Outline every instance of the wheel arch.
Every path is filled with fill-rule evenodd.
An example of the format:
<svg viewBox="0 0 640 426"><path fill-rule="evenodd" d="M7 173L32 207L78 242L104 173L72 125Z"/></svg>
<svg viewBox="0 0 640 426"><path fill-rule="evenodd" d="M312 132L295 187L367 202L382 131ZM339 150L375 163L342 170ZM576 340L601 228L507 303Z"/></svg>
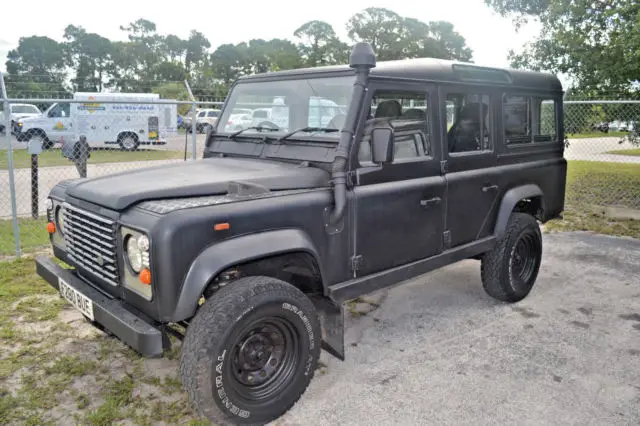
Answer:
<svg viewBox="0 0 640 426"><path fill-rule="evenodd" d="M528 213L541 220L544 216L544 196L543 192L539 186L535 184L528 184L509 189L505 194L502 199L499 209L494 229L494 236L500 238L504 235L510 215L515 211Z"/></svg>
<svg viewBox="0 0 640 426"><path fill-rule="evenodd" d="M212 244L202 251L191 264L185 276L174 312L170 321L181 321L192 317L197 309L200 298L219 275L231 268L244 265L253 265L257 273L268 274L269 270L254 266L263 261L270 261L290 256L302 256L314 262L317 269L318 279L313 290L324 292L324 279L323 266L317 249L307 234L299 229L285 229L251 234L237 237L221 242Z"/></svg>

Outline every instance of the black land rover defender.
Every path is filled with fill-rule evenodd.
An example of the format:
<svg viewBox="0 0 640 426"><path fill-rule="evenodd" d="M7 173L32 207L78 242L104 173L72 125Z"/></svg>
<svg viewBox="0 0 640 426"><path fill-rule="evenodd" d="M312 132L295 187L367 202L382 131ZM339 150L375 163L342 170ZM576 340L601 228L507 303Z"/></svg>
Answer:
<svg viewBox="0 0 640 426"><path fill-rule="evenodd" d="M242 78L233 85L216 126L207 136L204 159L60 183L52 191L48 202L49 228L54 255L74 268L65 270L48 258L37 258L38 273L96 325L106 329L145 356L161 356L170 344L168 333L177 325L185 328L179 373L197 412L215 422L264 423L280 417L301 397L315 372L321 348L344 360L342 303L464 259L479 259L483 287L490 296L505 302L518 302L530 292L540 269L542 246L539 224L562 214L566 174L561 83L553 75L491 68L431 59L416 59L377 63L370 44L356 44L348 65L267 73ZM257 110L256 121L239 130L229 115L236 108Z"/></svg>

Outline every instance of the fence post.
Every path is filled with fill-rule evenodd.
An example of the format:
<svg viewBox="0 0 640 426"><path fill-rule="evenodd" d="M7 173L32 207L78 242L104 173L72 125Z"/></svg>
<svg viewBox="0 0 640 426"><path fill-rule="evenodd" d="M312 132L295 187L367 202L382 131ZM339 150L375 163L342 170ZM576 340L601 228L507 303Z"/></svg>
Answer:
<svg viewBox="0 0 640 426"><path fill-rule="evenodd" d="M196 149L197 128L197 124L196 122L197 118L196 107L195 101L192 105L192 159L195 160L197 156Z"/></svg>
<svg viewBox="0 0 640 426"><path fill-rule="evenodd" d="M196 129L197 131L196 121L197 117L196 116L196 101L189 84L186 79L184 82L190 97L192 101L192 159L195 160L197 159L197 134Z"/></svg>
<svg viewBox="0 0 640 426"><path fill-rule="evenodd" d="M8 171L10 191L12 215L14 238L16 254L17 258L21 256L20 238L18 220L15 186L13 156L11 134L11 113L4 79L4 75L0 70L0 93L4 101L4 114L6 122L5 129L5 134L7 145Z"/></svg>

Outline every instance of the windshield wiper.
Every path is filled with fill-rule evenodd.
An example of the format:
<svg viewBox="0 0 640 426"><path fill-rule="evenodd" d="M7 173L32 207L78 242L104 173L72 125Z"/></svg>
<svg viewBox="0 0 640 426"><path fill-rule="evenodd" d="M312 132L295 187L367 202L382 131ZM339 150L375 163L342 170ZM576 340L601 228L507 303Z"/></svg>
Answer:
<svg viewBox="0 0 640 426"><path fill-rule="evenodd" d="M287 133L276 140L275 143L280 143L283 141L300 132L325 132L327 133L336 132L340 130L335 128L313 127L303 127L305 128L300 128Z"/></svg>
<svg viewBox="0 0 640 426"><path fill-rule="evenodd" d="M258 126L249 126L251 127L244 128L233 133L229 135L230 140L235 138L235 137L248 130L252 130L265 131L265 130L272 131L276 131L280 130L272 127Z"/></svg>

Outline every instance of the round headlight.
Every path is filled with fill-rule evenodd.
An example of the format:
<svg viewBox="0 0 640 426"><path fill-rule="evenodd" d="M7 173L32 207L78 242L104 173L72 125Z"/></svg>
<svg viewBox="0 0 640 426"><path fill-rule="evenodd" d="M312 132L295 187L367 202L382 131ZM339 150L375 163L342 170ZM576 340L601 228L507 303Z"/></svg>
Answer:
<svg viewBox="0 0 640 426"><path fill-rule="evenodd" d="M138 247L141 251L145 252L149 250L149 240L147 236L145 235L140 235L137 241Z"/></svg>
<svg viewBox="0 0 640 426"><path fill-rule="evenodd" d="M143 258L142 257L142 252L140 249L136 238L130 235L127 239L126 243L126 247L127 255L130 267L135 273L139 273L142 267Z"/></svg>
<svg viewBox="0 0 640 426"><path fill-rule="evenodd" d="M61 233L64 233L64 226L65 228L64 219L64 215L61 207L57 207L55 218L57 226Z"/></svg>
<svg viewBox="0 0 640 426"><path fill-rule="evenodd" d="M53 202L51 198L47 198L45 202L45 206L46 210L51 210L53 207Z"/></svg>

